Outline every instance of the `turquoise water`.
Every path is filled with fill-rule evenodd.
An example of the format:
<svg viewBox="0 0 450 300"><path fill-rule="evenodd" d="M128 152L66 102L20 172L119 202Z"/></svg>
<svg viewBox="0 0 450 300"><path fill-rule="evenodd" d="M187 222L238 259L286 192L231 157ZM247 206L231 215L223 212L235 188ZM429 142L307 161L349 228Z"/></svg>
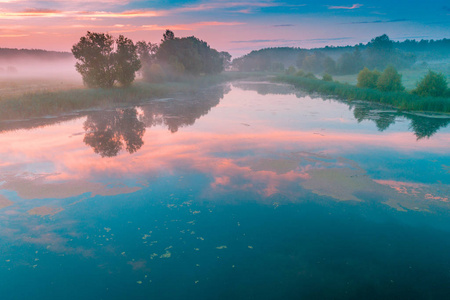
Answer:
<svg viewBox="0 0 450 300"><path fill-rule="evenodd" d="M351 103L309 96L285 86L258 82L236 82L184 95L142 103L138 106L76 113L62 117L0 123L0 293L3 299L446 299L450 297L450 127L450 117L400 113L391 109L356 101Z"/></svg>

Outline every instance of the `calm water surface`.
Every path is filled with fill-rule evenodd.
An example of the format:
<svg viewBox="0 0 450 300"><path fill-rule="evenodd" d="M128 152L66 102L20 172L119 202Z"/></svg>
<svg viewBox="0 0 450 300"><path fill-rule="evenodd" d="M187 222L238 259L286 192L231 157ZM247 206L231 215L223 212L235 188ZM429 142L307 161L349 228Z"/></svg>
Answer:
<svg viewBox="0 0 450 300"><path fill-rule="evenodd" d="M87 112L56 118L0 123L0 294L2 299L450 299L450 127L450 118L399 113L390 109L358 102L348 103L311 97L286 86L265 83L237 82L202 90L197 93L144 103L139 106Z"/></svg>

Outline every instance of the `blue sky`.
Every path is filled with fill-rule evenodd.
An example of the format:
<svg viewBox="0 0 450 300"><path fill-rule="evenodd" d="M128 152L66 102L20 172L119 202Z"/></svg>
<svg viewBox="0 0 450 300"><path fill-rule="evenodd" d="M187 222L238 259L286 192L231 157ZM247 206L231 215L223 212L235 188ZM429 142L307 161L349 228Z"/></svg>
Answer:
<svg viewBox="0 0 450 300"><path fill-rule="evenodd" d="M114 35L122 34L135 40L159 41L165 28L172 29L178 37L194 35L206 41L215 49L228 51L236 57L252 50L266 47L289 46L309 48L330 45L353 45L361 42L366 43L372 38L385 33L395 40L403 40L408 38L423 39L450 38L450 3L444 0L428 1L388 1L384 0L372 1L320 1L264 0L224 1L220 0L206 1L182 1L178 0L164 1L157 0L149 1L106 0L94 1L83 0L79 1L57 0L52 1L0 0L0 47L38 48L67 51L87 31L109 32Z"/></svg>

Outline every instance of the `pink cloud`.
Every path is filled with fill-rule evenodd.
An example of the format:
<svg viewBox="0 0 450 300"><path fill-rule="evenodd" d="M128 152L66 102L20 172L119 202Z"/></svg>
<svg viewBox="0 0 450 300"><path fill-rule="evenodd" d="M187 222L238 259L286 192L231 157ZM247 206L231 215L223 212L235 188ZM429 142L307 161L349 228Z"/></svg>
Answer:
<svg viewBox="0 0 450 300"><path fill-rule="evenodd" d="M340 9L351 10L359 8L363 6L362 4L353 4L353 5L349 7L350 6L328 6L329 9Z"/></svg>

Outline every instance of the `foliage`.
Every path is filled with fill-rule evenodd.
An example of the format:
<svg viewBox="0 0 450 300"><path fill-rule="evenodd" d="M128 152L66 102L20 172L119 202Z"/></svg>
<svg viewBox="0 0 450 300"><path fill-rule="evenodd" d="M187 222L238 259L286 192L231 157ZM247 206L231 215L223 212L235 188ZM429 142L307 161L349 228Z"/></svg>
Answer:
<svg viewBox="0 0 450 300"><path fill-rule="evenodd" d="M172 72L181 73L185 72L189 74L198 75L202 73L209 74L217 74L224 70L224 59L226 59L230 56L218 52L216 49L211 49L207 43L193 36L184 38L177 38L166 30L164 37L157 51L155 56L159 63L170 67Z"/></svg>
<svg viewBox="0 0 450 300"><path fill-rule="evenodd" d="M404 86L402 84L401 80L401 76L393 66L388 66L379 77L377 83L377 88L381 91L402 91L404 90Z"/></svg>
<svg viewBox="0 0 450 300"><path fill-rule="evenodd" d="M322 78L323 81L333 81L333 79L331 75L327 73L325 73Z"/></svg>
<svg viewBox="0 0 450 300"><path fill-rule="evenodd" d="M377 88L377 83L381 73L375 69L371 72L367 67L363 67L365 68L359 72L357 78L357 87L364 88L370 88L374 89Z"/></svg>
<svg viewBox="0 0 450 300"><path fill-rule="evenodd" d="M295 76L300 77L304 77L305 76L305 72L302 70L300 70L296 72L295 75Z"/></svg>
<svg viewBox="0 0 450 300"><path fill-rule="evenodd" d="M346 53L342 54L337 63L337 69L339 74L354 74L358 72L364 65L364 61L363 61L361 52L358 47L355 47L355 50L351 53Z"/></svg>
<svg viewBox="0 0 450 300"><path fill-rule="evenodd" d="M371 40L371 41L367 46L367 61L366 66L373 68L379 68L383 69L388 65L392 65L400 68L409 66L415 62L415 56L410 53L404 52L399 50L395 48L395 43L385 34L384 34Z"/></svg>
<svg viewBox="0 0 450 300"><path fill-rule="evenodd" d="M296 71L295 67L291 66L285 71L286 76L287 75L293 75L297 72Z"/></svg>
<svg viewBox="0 0 450 300"><path fill-rule="evenodd" d="M331 57L327 56L324 60L323 63L324 71L329 74L336 74L337 70L337 65L335 61Z"/></svg>
<svg viewBox="0 0 450 300"><path fill-rule="evenodd" d="M297 66L300 68L310 72L319 73L323 71L326 58L328 57L323 54L323 53L319 51L316 51L311 54L307 54L306 52L300 52L297 59Z"/></svg>
<svg viewBox="0 0 450 300"><path fill-rule="evenodd" d="M223 66L225 70L229 68L231 65L231 58L232 58L231 54L225 51L223 51L219 53L222 58L223 64Z"/></svg>
<svg viewBox="0 0 450 300"><path fill-rule="evenodd" d="M88 87L110 87L114 85L115 77L114 41L112 35L101 33L92 33L88 31L86 36L80 38L80 41L72 47L72 52L75 58L81 62L76 62L76 70L82 75L83 81Z"/></svg>
<svg viewBox="0 0 450 300"><path fill-rule="evenodd" d="M443 112L450 113L450 98L428 97L422 97L402 91L389 92L366 88L361 88L347 84L339 83L335 81L331 82L303 77L294 76L280 75L274 80L291 84L303 89L307 92L314 92L326 95L334 95L348 100L352 100L356 99L391 105L404 110L439 112Z"/></svg>
<svg viewBox="0 0 450 300"><path fill-rule="evenodd" d="M154 58L154 56L156 53L158 49L158 45L156 44L151 43L151 42L140 41L136 43L137 51L140 60L143 65L149 65L153 62Z"/></svg>
<svg viewBox="0 0 450 300"><path fill-rule="evenodd" d="M134 80L135 72L139 69L141 65L136 52L136 47L130 39L121 36L115 41L111 35L102 33L93 33L88 31L86 36L81 37L79 42L72 47L73 56L80 61L76 63L76 69L82 75L83 81L88 87L96 87L109 88L113 86L115 81L119 81L122 85L127 86ZM113 51L116 46L117 50Z"/></svg>
<svg viewBox="0 0 450 300"><path fill-rule="evenodd" d="M141 68L141 62L139 59L137 52L137 46L133 44L131 40L120 35L116 42L117 49L115 54L116 74L117 81L123 86L129 86L134 80L136 71Z"/></svg>
<svg viewBox="0 0 450 300"><path fill-rule="evenodd" d="M420 96L443 97L446 93L448 89L446 80L445 75L441 73L437 73L429 70L428 74L418 83L416 88L412 92Z"/></svg>
<svg viewBox="0 0 450 300"><path fill-rule="evenodd" d="M283 72L285 69L285 67L283 63L279 62L274 62L270 64L268 71L277 72Z"/></svg>
<svg viewBox="0 0 450 300"><path fill-rule="evenodd" d="M175 39L175 37L174 32L170 30L166 30L164 34L163 33L163 37L162 41L166 41Z"/></svg>
<svg viewBox="0 0 450 300"><path fill-rule="evenodd" d="M340 47L328 46L323 48L307 49L283 47L275 48L267 48L251 52L243 56L233 60L232 65L235 70L244 71L271 71L274 63L281 63L287 66L293 65L308 72L312 72L316 74L325 72L334 75L357 74L363 67L383 69L390 64L399 69L412 66L417 59L422 58L432 58L435 56L445 58L450 54L450 39L445 39L437 41L429 41L423 40L419 42L408 40L404 42L394 42L386 35L382 35L372 39L370 43L351 46L344 46Z"/></svg>
<svg viewBox="0 0 450 300"><path fill-rule="evenodd" d="M313 79L317 79L317 77L312 73L311 72L307 73L304 77L306 78Z"/></svg>

